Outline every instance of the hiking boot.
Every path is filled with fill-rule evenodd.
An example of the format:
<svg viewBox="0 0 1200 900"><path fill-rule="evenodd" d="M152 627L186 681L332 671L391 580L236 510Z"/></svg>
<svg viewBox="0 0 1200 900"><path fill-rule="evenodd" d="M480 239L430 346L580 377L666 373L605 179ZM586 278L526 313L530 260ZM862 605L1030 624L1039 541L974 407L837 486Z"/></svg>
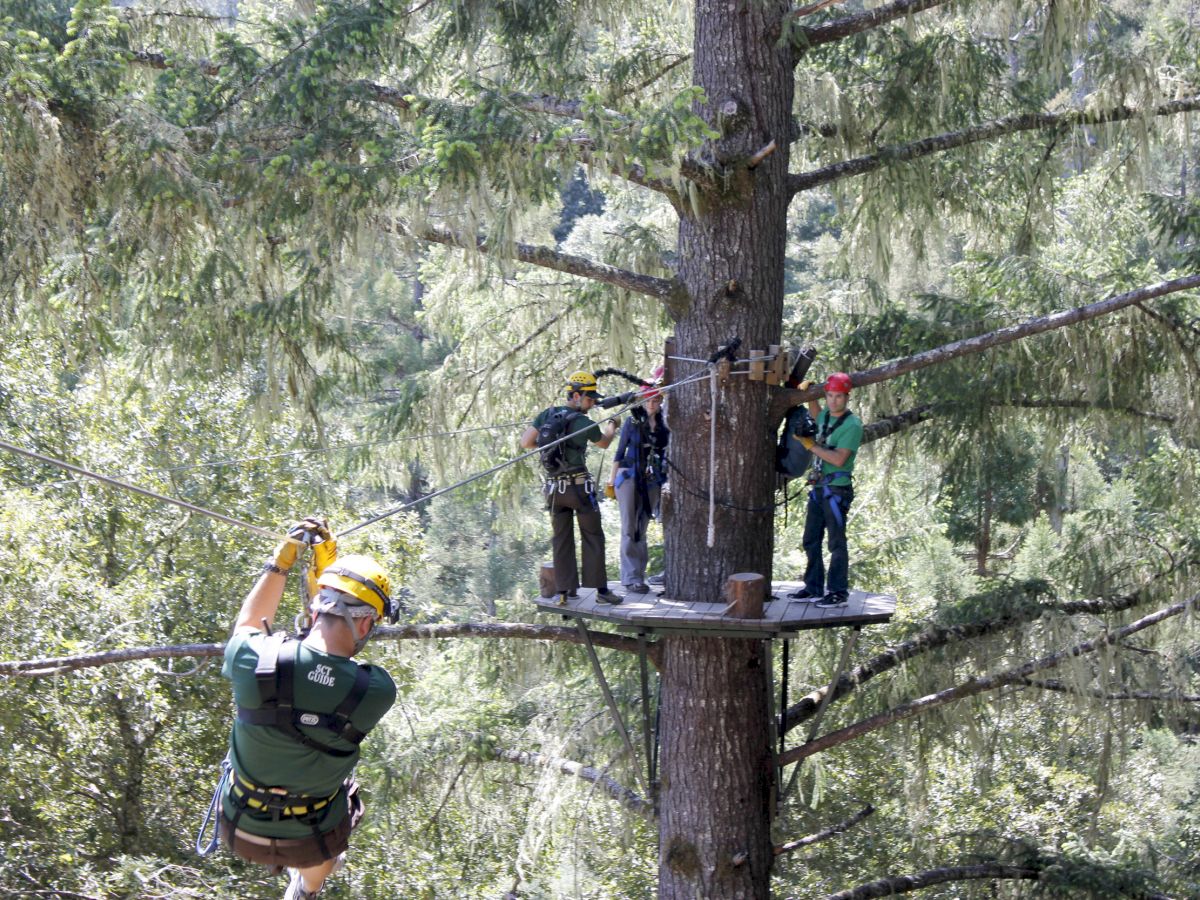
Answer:
<svg viewBox="0 0 1200 900"><path fill-rule="evenodd" d="M290 868L288 870L291 874L291 880L285 893L283 900L316 900L320 891L309 891L305 886L299 870Z"/></svg>
<svg viewBox="0 0 1200 900"><path fill-rule="evenodd" d="M597 601L614 605L620 604L623 598L613 592L609 589L606 588L602 589L597 589Z"/></svg>
<svg viewBox="0 0 1200 900"><path fill-rule="evenodd" d="M848 604L848 591L829 592L821 599L816 602L816 606L824 608L839 607Z"/></svg>
<svg viewBox="0 0 1200 900"><path fill-rule="evenodd" d="M647 583L636 583L626 586L627 593L646 594L651 591Z"/></svg>
<svg viewBox="0 0 1200 900"><path fill-rule="evenodd" d="M802 587L786 595L789 598L799 600L820 600L824 596L823 592L818 591L814 591L807 587Z"/></svg>

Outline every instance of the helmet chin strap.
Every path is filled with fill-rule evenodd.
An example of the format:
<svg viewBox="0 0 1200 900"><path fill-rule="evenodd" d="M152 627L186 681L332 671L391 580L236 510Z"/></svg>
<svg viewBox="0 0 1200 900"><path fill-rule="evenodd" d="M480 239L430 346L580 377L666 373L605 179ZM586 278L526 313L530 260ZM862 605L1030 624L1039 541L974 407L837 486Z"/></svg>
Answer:
<svg viewBox="0 0 1200 900"><path fill-rule="evenodd" d="M337 615L342 617L354 638L354 654L358 654L364 647L376 628L373 620L371 627L361 639L357 634L356 620L369 616L376 617L373 608L368 605L359 603L348 604L345 599L348 595L330 588L324 588L312 602L311 609L314 615L322 613Z"/></svg>

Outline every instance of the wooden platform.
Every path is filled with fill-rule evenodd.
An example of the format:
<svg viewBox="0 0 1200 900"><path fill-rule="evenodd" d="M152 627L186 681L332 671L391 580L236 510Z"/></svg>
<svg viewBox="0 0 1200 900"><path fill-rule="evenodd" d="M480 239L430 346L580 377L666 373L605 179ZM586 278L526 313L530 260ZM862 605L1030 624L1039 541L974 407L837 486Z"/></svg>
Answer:
<svg viewBox="0 0 1200 900"><path fill-rule="evenodd" d="M618 583L610 583L610 589L624 598L618 605L597 602L595 589L580 589L579 596L560 606L557 597L539 597L534 600L540 611L576 618L593 619L608 622L620 628L649 633L688 633L696 635L738 637L769 637L793 634L803 630L889 622L895 610L897 599L893 596L852 590L847 604L843 607L823 608L810 601L789 599L786 595L802 586L802 582L775 582L772 586L772 598L766 603L763 619L743 619L724 616L726 602L689 602L673 600L662 595L662 587L652 587L649 594L630 594Z"/></svg>

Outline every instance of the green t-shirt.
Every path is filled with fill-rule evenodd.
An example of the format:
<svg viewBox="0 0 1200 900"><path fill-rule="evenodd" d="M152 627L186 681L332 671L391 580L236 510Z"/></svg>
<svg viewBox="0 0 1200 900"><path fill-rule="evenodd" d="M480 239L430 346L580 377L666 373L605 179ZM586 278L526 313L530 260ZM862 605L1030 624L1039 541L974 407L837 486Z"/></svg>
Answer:
<svg viewBox="0 0 1200 900"><path fill-rule="evenodd" d="M599 424L594 422L580 411L575 410L578 414L569 424L568 428L572 436L561 444L564 449L563 458L568 471L581 471L586 469L586 459L587 441L598 443L604 438ZM540 429L554 412L561 410L571 411L567 406L555 406L543 410L533 421L533 428Z"/></svg>
<svg viewBox="0 0 1200 900"><path fill-rule="evenodd" d="M818 415L816 422L819 435L826 434L825 446L831 449L847 449L851 451L845 463L841 466L835 466L823 460L821 462L821 473L823 477L832 475L829 484L843 486L851 483L851 474L854 468L858 449L861 443L863 434L863 424L857 416L848 410L845 414L846 418L831 434L827 430L835 425L836 419L830 416L827 408Z"/></svg>
<svg viewBox="0 0 1200 900"><path fill-rule="evenodd" d="M231 734L229 754L234 770L251 783L261 787L281 787L292 793L324 798L334 793L354 769L359 756L358 747L324 729L300 726L301 731L315 740L341 750L354 750L351 756L334 757L301 744L273 726L247 724L235 720ZM294 673L294 707L318 713L332 713L350 692L359 665L347 657L321 652L301 643L297 652ZM258 708L262 703L254 672L265 635L261 630L236 631L226 647L222 675L232 682L234 699L241 707ZM372 729L390 709L397 695L393 679L379 666L366 666L371 676L365 696L350 717L353 726L365 733ZM288 818L272 824L269 816L248 807L239 820L238 827L255 834L285 838L311 835L312 827ZM338 825L345 815L345 803L334 800L318 827L325 832ZM225 789L225 808L231 815L235 809Z"/></svg>

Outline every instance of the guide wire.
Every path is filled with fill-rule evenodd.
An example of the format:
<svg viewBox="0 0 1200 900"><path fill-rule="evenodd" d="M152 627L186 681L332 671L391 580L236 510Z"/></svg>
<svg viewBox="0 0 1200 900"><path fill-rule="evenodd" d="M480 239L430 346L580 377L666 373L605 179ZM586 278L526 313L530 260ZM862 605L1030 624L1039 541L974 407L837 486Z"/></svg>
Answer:
<svg viewBox="0 0 1200 900"><path fill-rule="evenodd" d="M569 434L541 447L537 447L518 456L431 493L381 513L336 534L340 538L355 532L468 484L493 474L543 451L571 439L575 435ZM642 405L645 401L639 401L619 408L614 412L593 422L598 425L619 417L630 408ZM666 392L709 377L705 373L670 385L660 387L661 391Z"/></svg>
<svg viewBox="0 0 1200 900"><path fill-rule="evenodd" d="M206 508L79 467L61 460L0 441L0 449L8 451L109 485L212 518L219 521L242 528L255 534L275 540L287 540L297 544L301 542L253 524L210 510Z"/></svg>

